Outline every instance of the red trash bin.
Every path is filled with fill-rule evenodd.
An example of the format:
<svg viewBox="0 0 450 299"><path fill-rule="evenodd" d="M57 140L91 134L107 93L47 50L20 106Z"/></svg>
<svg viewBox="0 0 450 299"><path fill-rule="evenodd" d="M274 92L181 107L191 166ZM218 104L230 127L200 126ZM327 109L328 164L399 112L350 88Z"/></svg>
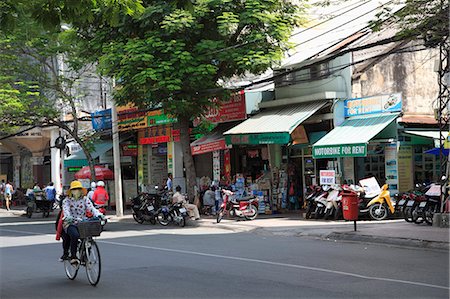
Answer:
<svg viewBox="0 0 450 299"><path fill-rule="evenodd" d="M358 201L358 197L356 193L351 191L345 191L343 192L342 197L342 202L343 216L345 220L349 220L353 221L358 220L359 208Z"/></svg>

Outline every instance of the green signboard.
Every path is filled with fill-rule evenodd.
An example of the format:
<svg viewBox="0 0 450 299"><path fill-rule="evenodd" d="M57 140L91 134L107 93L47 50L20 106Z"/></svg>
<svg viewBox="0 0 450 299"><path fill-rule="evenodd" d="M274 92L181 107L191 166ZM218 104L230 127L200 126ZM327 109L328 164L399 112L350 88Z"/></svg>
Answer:
<svg viewBox="0 0 450 299"><path fill-rule="evenodd" d="M79 172L77 171L81 170L82 167L68 167L68 172Z"/></svg>
<svg viewBox="0 0 450 299"><path fill-rule="evenodd" d="M272 133L250 134L246 134L226 135L225 138L226 144L232 144L236 145L243 144L286 144L290 142L290 134L286 132L287 133Z"/></svg>
<svg viewBox="0 0 450 299"><path fill-rule="evenodd" d="M159 115L153 115L147 116L147 126L149 127L167 124L175 123L177 122L177 118L170 115L165 114L161 114Z"/></svg>
<svg viewBox="0 0 450 299"><path fill-rule="evenodd" d="M358 143L360 144L337 145L313 146L313 158L317 159L322 158L326 158L349 157L363 157L367 156L367 143Z"/></svg>

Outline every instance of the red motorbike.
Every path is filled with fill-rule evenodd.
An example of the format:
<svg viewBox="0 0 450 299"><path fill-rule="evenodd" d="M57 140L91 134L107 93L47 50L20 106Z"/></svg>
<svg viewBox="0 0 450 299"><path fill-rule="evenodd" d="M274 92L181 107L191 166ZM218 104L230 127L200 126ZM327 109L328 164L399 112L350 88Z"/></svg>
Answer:
<svg viewBox="0 0 450 299"><path fill-rule="evenodd" d="M233 216L246 219L247 220L253 220L257 217L258 213L258 209L259 205L257 197L253 196L248 196L240 198L236 198L236 194L229 190L222 190L223 196L223 201L221 206L217 214L217 223L220 223L226 213L229 216Z"/></svg>

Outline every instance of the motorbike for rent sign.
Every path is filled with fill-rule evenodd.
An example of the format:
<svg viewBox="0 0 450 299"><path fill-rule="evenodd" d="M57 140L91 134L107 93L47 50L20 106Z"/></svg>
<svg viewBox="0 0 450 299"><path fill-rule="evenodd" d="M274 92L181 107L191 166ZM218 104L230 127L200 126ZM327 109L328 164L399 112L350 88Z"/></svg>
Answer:
<svg viewBox="0 0 450 299"><path fill-rule="evenodd" d="M336 181L336 179L335 181L336 175L335 170L320 170L319 174L320 178L320 185L334 185Z"/></svg>
<svg viewBox="0 0 450 299"><path fill-rule="evenodd" d="M362 144L339 145L313 146L313 158L317 159L318 158L325 158L348 157L365 157L367 154L367 144L361 143Z"/></svg>
<svg viewBox="0 0 450 299"><path fill-rule="evenodd" d="M401 93L393 93L395 94L380 95L368 97L351 99L345 100L344 105L344 109L345 117L348 117L360 115L381 113L392 112L400 112L402 109L402 97Z"/></svg>

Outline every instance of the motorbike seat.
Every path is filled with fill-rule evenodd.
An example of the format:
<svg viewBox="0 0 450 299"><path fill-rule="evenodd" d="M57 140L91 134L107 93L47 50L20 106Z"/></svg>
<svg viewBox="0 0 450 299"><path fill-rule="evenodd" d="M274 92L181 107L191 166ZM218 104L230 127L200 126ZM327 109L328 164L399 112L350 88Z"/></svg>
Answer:
<svg viewBox="0 0 450 299"><path fill-rule="evenodd" d="M238 198L233 199L233 201L238 202L245 201L249 201L255 198L254 196L244 196L246 197Z"/></svg>
<svg viewBox="0 0 450 299"><path fill-rule="evenodd" d="M364 199L369 200L370 200L378 196L380 194L375 194L371 193L373 194L366 194L364 195Z"/></svg>

